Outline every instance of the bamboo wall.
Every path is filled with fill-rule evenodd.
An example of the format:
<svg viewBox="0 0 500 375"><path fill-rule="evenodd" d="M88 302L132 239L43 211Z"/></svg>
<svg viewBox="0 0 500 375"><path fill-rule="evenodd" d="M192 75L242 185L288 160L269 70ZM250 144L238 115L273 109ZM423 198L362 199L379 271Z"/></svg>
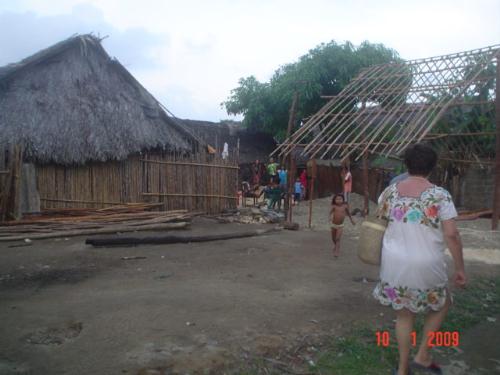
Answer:
<svg viewBox="0 0 500 375"><path fill-rule="evenodd" d="M163 203L162 209L168 210L183 209L213 213L221 212L224 208L236 208L237 200L238 166L234 157L224 160L218 155L202 153L190 156L168 153L150 153L139 155L134 155L123 161L113 161L102 163L93 163L83 166L69 167L53 165L37 166L37 182L42 208L76 208L80 207L99 208L118 204L138 202Z"/></svg>

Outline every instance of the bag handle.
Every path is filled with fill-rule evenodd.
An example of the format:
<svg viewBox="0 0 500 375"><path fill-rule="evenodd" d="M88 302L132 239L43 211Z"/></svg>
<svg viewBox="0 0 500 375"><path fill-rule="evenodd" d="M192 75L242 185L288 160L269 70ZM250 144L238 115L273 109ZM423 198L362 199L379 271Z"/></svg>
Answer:
<svg viewBox="0 0 500 375"><path fill-rule="evenodd" d="M376 217L380 219L384 219L383 214L383 212L382 212L385 205L388 201L388 197L389 193L387 188L383 193L382 200L380 204L379 204L377 208Z"/></svg>

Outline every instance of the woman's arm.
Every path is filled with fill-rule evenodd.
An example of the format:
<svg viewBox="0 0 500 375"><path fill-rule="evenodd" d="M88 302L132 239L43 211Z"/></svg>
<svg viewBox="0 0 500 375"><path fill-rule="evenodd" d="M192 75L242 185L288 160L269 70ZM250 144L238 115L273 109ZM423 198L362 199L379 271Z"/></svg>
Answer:
<svg viewBox="0 0 500 375"><path fill-rule="evenodd" d="M445 241L452 256L454 263L455 273L453 278L456 286L460 287L464 287L467 281L465 273L465 269L463 255L463 250L461 238L457 228L456 223L454 219L450 219L442 221L442 227Z"/></svg>

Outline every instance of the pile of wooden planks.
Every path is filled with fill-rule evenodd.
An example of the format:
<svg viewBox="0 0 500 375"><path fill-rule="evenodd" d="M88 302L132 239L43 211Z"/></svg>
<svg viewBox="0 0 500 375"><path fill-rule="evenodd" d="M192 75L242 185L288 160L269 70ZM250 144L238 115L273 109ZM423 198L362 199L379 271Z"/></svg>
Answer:
<svg viewBox="0 0 500 375"><path fill-rule="evenodd" d="M151 230L185 229L195 214L189 213L185 210L165 211L146 211L158 207L158 204L149 204L139 203L116 206L102 209L59 209L47 210L36 216L31 215L23 220L0 223L0 241L12 241L30 239L39 239L96 234L102 234Z"/></svg>

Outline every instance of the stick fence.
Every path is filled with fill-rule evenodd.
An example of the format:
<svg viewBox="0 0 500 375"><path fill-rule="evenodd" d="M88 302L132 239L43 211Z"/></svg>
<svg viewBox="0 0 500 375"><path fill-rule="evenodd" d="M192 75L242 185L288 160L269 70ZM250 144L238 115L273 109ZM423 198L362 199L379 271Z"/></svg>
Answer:
<svg viewBox="0 0 500 375"><path fill-rule="evenodd" d="M91 163L87 165L72 167L51 165L37 166L37 181L41 199L42 208L76 208L81 207L100 208L108 205L145 202L150 203L162 203L162 209L167 210L185 209L191 211L199 211L216 214L226 208L235 208L237 203L237 181L239 168L234 157L223 159L217 154L202 153L189 156L173 153L157 152L131 156L126 160L101 163Z"/></svg>

